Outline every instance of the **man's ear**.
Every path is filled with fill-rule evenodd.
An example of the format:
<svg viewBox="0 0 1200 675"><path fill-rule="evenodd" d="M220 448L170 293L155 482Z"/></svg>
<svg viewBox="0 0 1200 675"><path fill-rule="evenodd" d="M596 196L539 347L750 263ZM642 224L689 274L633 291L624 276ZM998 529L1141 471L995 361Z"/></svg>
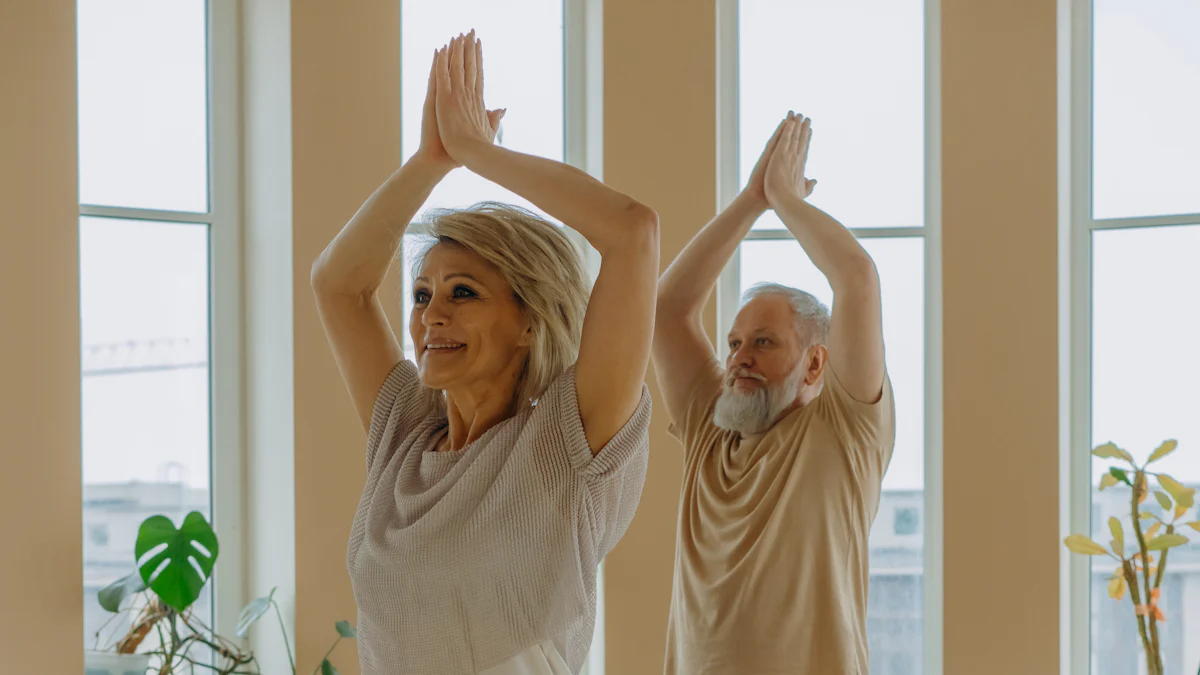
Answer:
<svg viewBox="0 0 1200 675"><path fill-rule="evenodd" d="M828 357L828 351L826 345L820 344L812 347L805 356L807 360L805 377L804 382L808 385L813 385L819 382L827 363Z"/></svg>

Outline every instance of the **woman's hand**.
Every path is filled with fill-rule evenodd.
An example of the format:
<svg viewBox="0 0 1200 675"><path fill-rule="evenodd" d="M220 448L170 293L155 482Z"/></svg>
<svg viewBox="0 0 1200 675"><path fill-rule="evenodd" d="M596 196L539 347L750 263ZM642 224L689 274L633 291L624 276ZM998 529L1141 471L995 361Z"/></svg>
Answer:
<svg viewBox="0 0 1200 675"><path fill-rule="evenodd" d="M447 173L451 170L460 166L446 151L439 132L436 110L437 88L437 70L440 51L435 49L429 77L426 98L423 106L420 145L413 158L419 158L429 165Z"/></svg>
<svg viewBox="0 0 1200 675"><path fill-rule="evenodd" d="M814 190L817 181L808 179L804 175L811 135L811 119L790 112L780 129L764 173L764 191L766 199L773 209L781 199L790 197L804 199Z"/></svg>
<svg viewBox="0 0 1200 675"><path fill-rule="evenodd" d="M455 38L439 51L435 62L436 80L436 123L441 142L449 157L459 165L466 164L466 155L475 147L492 144L505 110L488 111L484 105L483 92L484 84L481 43L472 30L468 35Z"/></svg>

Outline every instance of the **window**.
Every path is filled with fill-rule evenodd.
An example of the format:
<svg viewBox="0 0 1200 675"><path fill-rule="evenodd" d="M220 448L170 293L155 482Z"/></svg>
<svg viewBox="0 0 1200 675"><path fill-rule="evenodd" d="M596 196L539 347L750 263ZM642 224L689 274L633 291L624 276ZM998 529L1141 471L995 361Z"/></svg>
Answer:
<svg viewBox="0 0 1200 675"><path fill-rule="evenodd" d="M938 632L926 629L925 536L925 506L927 372L937 357L927 346L928 297L927 251L936 252L926 213L929 168L926 156L926 7L920 0L856 0L844 4L804 0L727 0L722 3L720 30L719 100L736 101L736 109L723 109L722 138L736 138L736 149L723 144L738 165L720 167L722 199L727 202L744 183L779 119L790 109L813 118L813 146L808 172L820 182L810 200L850 228L875 260L881 278L887 363L896 398L896 446L884 483L878 521L871 535L868 633L872 673L926 673L925 646ZM720 334L730 327L742 292L754 283L769 281L802 288L830 305L834 298L828 284L775 214L769 212L756 223L719 285Z"/></svg>
<svg viewBox="0 0 1200 675"><path fill-rule="evenodd" d="M80 198L80 266L85 645L89 649L97 644L97 632L111 616L98 606L97 593L111 582L134 571L134 545L140 523L149 515L164 514L179 524L188 511L199 510L222 532L222 523L237 524L218 496L238 490L234 479L221 489L216 484L237 469L237 423L236 347L237 335L236 187L236 153L231 151L235 82L229 51L215 48L229 40L233 4L228 0L80 0L77 13ZM240 609L237 546L223 547L217 573L231 583L211 585L225 613ZM131 616L105 627L98 643L106 647L128 627ZM213 592L209 592L195 606L205 623L215 623Z"/></svg>
<svg viewBox="0 0 1200 675"><path fill-rule="evenodd" d="M566 160L566 102L564 82L566 7L563 0L522 0L517 5L479 0L446 4L408 0L401 2L402 83L402 152L406 161L418 149L422 111L433 52L451 37L474 29L484 45L486 77L485 102L490 109L508 108L496 141L504 147L561 161ZM528 201L462 168L453 171L433 192L424 208L465 208L481 201L499 201L534 209ZM403 284L412 279L412 255L423 243L417 227L403 239ZM406 359L416 357L407 325L396 327L402 333ZM403 318L406 322L412 308L411 293L402 291Z"/></svg>
<svg viewBox="0 0 1200 675"><path fill-rule="evenodd" d="M1072 77L1086 86L1075 86L1070 118L1084 140L1072 149L1072 274L1071 383L1074 414L1072 420L1072 489L1076 515L1072 531L1091 531L1097 541L1109 542L1107 519L1117 515L1129 529L1128 491L1096 491L1098 480L1112 462L1090 458L1089 448L1109 440L1127 449L1141 462L1162 440L1177 438L1181 449L1154 466L1190 486L1200 486L1200 420L1194 383L1200 375L1200 356L1194 342L1200 330L1200 307L1195 300L1200 278L1194 262L1200 251L1200 135L1195 130L1194 113L1200 102L1200 45L1194 38L1200 23L1200 5L1182 0L1142 3L1131 0L1079 0ZM1073 645L1074 674L1109 675L1145 672L1145 663L1128 594L1119 602L1108 597L1107 583L1115 565L1101 558L1076 560L1074 570L1090 579L1072 598L1072 616L1086 640ZM1200 665L1200 561L1200 543L1172 550L1159 601L1168 622L1158 625L1167 674L1192 675Z"/></svg>
<svg viewBox="0 0 1200 675"><path fill-rule="evenodd" d="M90 525L88 528L88 535L91 544L97 547L103 547L108 545L109 539L109 526L106 522L100 524Z"/></svg>
<svg viewBox="0 0 1200 675"><path fill-rule="evenodd" d="M904 508L896 511L894 523L894 532L898 535L912 535L917 534L920 530L919 514L917 509L911 508Z"/></svg>

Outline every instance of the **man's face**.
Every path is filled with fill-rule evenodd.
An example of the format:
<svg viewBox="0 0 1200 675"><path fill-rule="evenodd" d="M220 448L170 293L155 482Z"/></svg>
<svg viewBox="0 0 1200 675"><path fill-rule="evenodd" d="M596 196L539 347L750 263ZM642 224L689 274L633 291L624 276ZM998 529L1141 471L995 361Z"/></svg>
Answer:
<svg viewBox="0 0 1200 675"><path fill-rule="evenodd" d="M729 336L730 351L721 393L714 410L714 423L719 427L745 435L763 433L797 404L805 390L810 369L805 359L806 350L796 327L794 310L786 297L766 295L751 300L739 312ZM815 377L819 377L824 348L814 347L818 354Z"/></svg>
<svg viewBox="0 0 1200 675"><path fill-rule="evenodd" d="M730 351L727 358L725 388L740 393L752 393L771 386L782 384L795 369L804 353L804 348L796 328L794 309L786 297L774 295L764 295L751 300L738 313L728 338Z"/></svg>

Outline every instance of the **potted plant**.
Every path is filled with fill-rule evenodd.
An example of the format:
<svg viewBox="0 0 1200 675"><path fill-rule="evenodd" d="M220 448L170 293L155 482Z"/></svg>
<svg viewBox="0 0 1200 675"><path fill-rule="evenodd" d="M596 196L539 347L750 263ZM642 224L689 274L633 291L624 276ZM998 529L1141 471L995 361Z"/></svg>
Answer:
<svg viewBox="0 0 1200 675"><path fill-rule="evenodd" d="M254 654L218 634L192 612L192 606L200 597L212 574L219 552L219 541L203 514L193 511L187 515L178 530L167 516L151 516L141 523L135 547L135 572L111 584L99 593L99 604L114 615L110 621L131 613L135 615L128 630L107 650L93 650L85 653L85 675L145 675L148 671L157 675L172 675L200 668L218 675L261 675ZM282 618L272 590L271 595L253 601L242 610L237 629L237 637L244 638L249 627L273 607L283 630ZM339 636L315 671L330 675L338 673L327 657L343 638L355 638L355 630L348 622L340 621L335 626ZM293 675L296 671L294 657L284 635Z"/></svg>
<svg viewBox="0 0 1200 675"><path fill-rule="evenodd" d="M1191 541L1179 531L1186 528L1200 532L1200 521L1180 522L1194 504L1196 490L1185 486L1167 474L1149 470L1149 466L1176 450L1177 442L1169 439L1152 452L1144 464L1139 465L1128 452L1109 442L1091 451L1095 457L1118 460L1129 467L1113 466L1102 477L1099 486L1100 491L1122 484L1131 489L1129 522L1134 538L1127 544L1125 527L1121 518L1110 517L1108 523L1113 538L1108 549L1082 534L1072 534L1063 541L1070 551L1081 555L1111 557L1118 563L1108 585L1109 597L1120 601L1128 590L1133 605L1138 633L1146 658L1148 675L1160 675L1164 673L1158 624L1167 620L1158 603L1170 549L1187 544ZM1160 512L1141 508L1152 492ZM1151 476L1161 489L1152 490L1149 484Z"/></svg>

